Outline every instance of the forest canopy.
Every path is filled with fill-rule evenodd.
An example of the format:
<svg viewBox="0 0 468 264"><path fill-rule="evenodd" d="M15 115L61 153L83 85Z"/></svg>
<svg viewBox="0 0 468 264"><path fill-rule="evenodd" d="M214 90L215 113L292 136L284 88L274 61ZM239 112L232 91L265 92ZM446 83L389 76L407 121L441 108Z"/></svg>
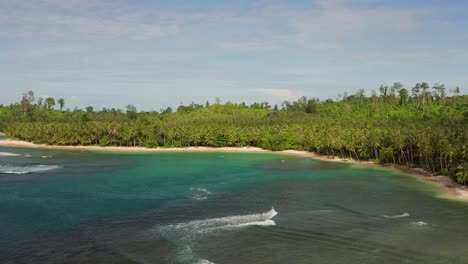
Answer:
<svg viewBox="0 0 468 264"><path fill-rule="evenodd" d="M418 83L408 90L402 83L398 82L390 86L382 85L368 97L362 88L352 95L345 94L338 100L324 100L302 97L292 102L285 101L280 106L262 102L250 104L229 102L222 104L220 98L213 103L181 105L176 109L167 108L158 112L138 112L136 106L128 105L125 110L105 108L97 112L92 105L84 109L64 110L67 102L62 98L35 98L33 91L23 94L19 102L8 106L0 105L0 131L4 131L9 137L41 144L62 145L136 146L153 147L184 147L188 146L233 147L253 146L273 150L290 149L312 151L322 154L388 163L400 164L412 167L421 167L431 172L450 176L460 183L468 184L468 95L461 95L458 87L448 92L443 84L436 83L432 87L425 82Z"/></svg>

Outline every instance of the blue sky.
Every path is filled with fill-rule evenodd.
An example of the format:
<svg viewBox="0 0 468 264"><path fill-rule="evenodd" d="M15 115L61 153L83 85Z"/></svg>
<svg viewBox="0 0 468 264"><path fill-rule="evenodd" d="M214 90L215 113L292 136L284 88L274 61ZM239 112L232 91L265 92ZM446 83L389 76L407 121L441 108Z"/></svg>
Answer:
<svg viewBox="0 0 468 264"><path fill-rule="evenodd" d="M256 1L208 1L52 0L0 0L0 105L19 101L23 92L34 89L37 97L45 96L63 97L70 108L92 105L99 109L103 107L123 107L131 102L141 110L154 110L183 103L213 101L215 97L236 102L268 101L272 103L295 99L301 96L335 99L344 92L352 93L361 88L368 90L377 89L380 84L401 81L409 88L417 82L444 82L449 90L458 85L465 94L468 86L468 18L465 13L468 8L468 1L425 0L395 1L364 0Z"/></svg>

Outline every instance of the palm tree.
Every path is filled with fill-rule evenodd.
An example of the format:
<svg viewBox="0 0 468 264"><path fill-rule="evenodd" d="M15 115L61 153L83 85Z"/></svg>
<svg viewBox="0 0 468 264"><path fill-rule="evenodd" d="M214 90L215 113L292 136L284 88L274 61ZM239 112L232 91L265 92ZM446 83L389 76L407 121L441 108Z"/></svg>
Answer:
<svg viewBox="0 0 468 264"><path fill-rule="evenodd" d="M63 98L59 98L58 101L57 101L60 107L60 111L62 112L65 102L65 100Z"/></svg>
<svg viewBox="0 0 468 264"><path fill-rule="evenodd" d="M30 106L30 103L26 96L27 95L23 95L21 102L21 104L23 111L23 115L26 116L26 114Z"/></svg>
<svg viewBox="0 0 468 264"><path fill-rule="evenodd" d="M434 84L433 88L437 103L443 102L446 96L446 88L444 84L443 84L438 83Z"/></svg>
<svg viewBox="0 0 468 264"><path fill-rule="evenodd" d="M45 104L47 105L47 109L50 110L51 110L54 105L55 107L56 102L55 104L55 99L52 97L47 97L45 100Z"/></svg>
<svg viewBox="0 0 468 264"><path fill-rule="evenodd" d="M409 94L408 95L408 90L407 90L403 88L399 90L399 101L400 105L405 105L407 103Z"/></svg>

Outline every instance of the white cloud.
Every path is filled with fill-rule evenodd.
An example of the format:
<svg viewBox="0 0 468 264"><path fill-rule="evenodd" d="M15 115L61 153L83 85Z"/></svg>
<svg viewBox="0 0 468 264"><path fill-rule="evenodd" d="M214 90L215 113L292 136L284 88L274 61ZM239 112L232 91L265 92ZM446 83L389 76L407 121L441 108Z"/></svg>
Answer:
<svg viewBox="0 0 468 264"><path fill-rule="evenodd" d="M202 39L223 50L242 52L266 51L286 49L333 50L347 51L358 46L366 46L388 45L383 41L394 36L404 40L404 34L416 32L423 28L429 28L437 22L438 27L444 27L444 21L434 21L433 10L426 8L407 8L384 6L377 3L367 4L373 0L314 0L301 8L294 7L286 2L282 5L275 4L270 1L260 1L248 12L233 8L228 9L206 10L163 9L154 7L145 7L120 0L33 0L29 1L13 0L0 0L0 37L24 37L37 36L62 38L72 36L91 39L154 40L177 35L187 39ZM396 58L410 60L414 56L403 50ZM230 32L229 36L220 33L224 31ZM351 56L364 56L354 52Z"/></svg>
<svg viewBox="0 0 468 264"><path fill-rule="evenodd" d="M343 47L346 38L354 39L354 43L364 36L370 37L381 34L412 32L424 26L427 21L423 18L431 14L431 10L423 8L399 8L377 7L352 7L345 1L327 1L317 0L315 3L317 8L297 10L282 6L276 6L266 7L264 11L264 15L273 19L281 20L289 27L289 31L283 34L279 34L276 38L285 42L299 45L305 48L314 49L335 49Z"/></svg>
<svg viewBox="0 0 468 264"><path fill-rule="evenodd" d="M175 22L159 20L157 16L149 17L145 9L137 8L131 8L117 2L85 0L81 1L38 0L28 1L4 1L0 0L0 36L14 36L19 37L38 36L36 35L45 36L64 37L73 34L79 37L82 36L101 39L108 38L149 39L155 39L176 34L179 28ZM99 10L100 13L94 13L93 10Z"/></svg>
<svg viewBox="0 0 468 264"><path fill-rule="evenodd" d="M170 36L181 33L181 28L185 29L184 33L192 33L189 28L198 26L204 28L227 23L242 24L254 22L255 17L242 15L242 12L234 10L201 11L187 10L179 10L175 8L166 8L148 7L121 0L35 0L28 1L16 0L0 0L0 36L13 37L45 36L62 37L73 35L79 37L86 37L94 39L113 38L136 40L150 40Z"/></svg>
<svg viewBox="0 0 468 264"><path fill-rule="evenodd" d="M273 101L278 102L276 101L292 100L297 99L299 96L294 92L289 89L273 88L256 88L255 91L262 94L266 96L267 99Z"/></svg>
<svg viewBox="0 0 468 264"><path fill-rule="evenodd" d="M214 26L228 27L233 26L242 27L240 33L245 38L235 42L216 39L222 49L241 51L271 50L283 46L293 45L313 49L336 49L343 46L343 39L349 37L355 39L365 35L393 32L411 32L423 26L427 22L425 16L432 12L428 9L414 8L367 7L363 5L351 5L355 2L344 0L315 0L307 7L296 9L287 6L280 6L267 2L260 3L247 13L234 9L210 11L192 11L172 9L160 9L153 7L144 7L117 0L71 0L67 1L55 0L33 0L29 1L13 0L0 0L0 36L27 36L36 35L64 37L72 34L94 38L118 38L135 40L142 39L156 39L177 34L202 34ZM262 37L262 42L252 38ZM193 27L199 27L200 30L192 31Z"/></svg>

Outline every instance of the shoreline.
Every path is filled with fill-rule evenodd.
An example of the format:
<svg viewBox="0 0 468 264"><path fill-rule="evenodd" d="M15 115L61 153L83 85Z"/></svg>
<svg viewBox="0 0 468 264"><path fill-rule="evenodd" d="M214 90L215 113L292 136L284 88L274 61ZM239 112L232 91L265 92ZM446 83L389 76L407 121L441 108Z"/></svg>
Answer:
<svg viewBox="0 0 468 264"><path fill-rule="evenodd" d="M7 135L3 132L0 132L0 136L5 136Z"/></svg>
<svg viewBox="0 0 468 264"><path fill-rule="evenodd" d="M102 151L129 153L153 153L176 152L232 152L255 153L267 153L286 154L311 158L319 160L344 163L355 164L398 170L407 173L419 175L423 181L435 184L445 189L450 198L456 198L462 200L468 201L468 187L457 183L447 176L436 176L429 173L421 168L412 168L400 165L390 164L383 164L370 161L360 161L356 160L323 155L312 152L305 151L291 150L276 151L268 150L256 147L222 147L218 148L210 147L195 147L173 148L162 148L130 147L108 146L104 147L98 146L65 146L53 145L37 144L29 142L16 140L7 139L5 140L0 140L0 146L26 148L52 149L63 150L79 150ZM0 136L6 135L0 132Z"/></svg>

